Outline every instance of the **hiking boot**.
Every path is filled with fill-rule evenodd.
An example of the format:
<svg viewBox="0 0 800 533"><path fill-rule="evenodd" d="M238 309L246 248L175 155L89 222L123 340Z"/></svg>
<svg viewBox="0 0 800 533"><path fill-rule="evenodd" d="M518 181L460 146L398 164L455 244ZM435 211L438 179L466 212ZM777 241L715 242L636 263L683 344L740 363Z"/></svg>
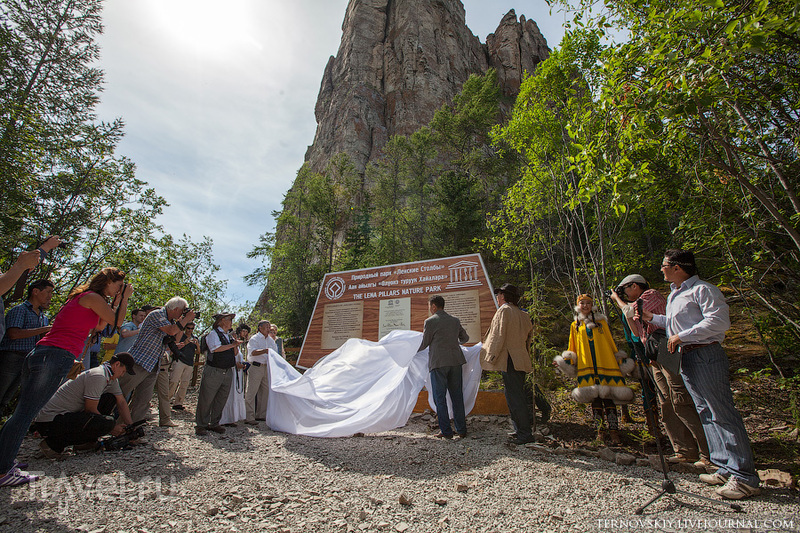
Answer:
<svg viewBox="0 0 800 533"><path fill-rule="evenodd" d="M45 439L40 442L40 449L44 456L47 458L55 460L61 460L65 457L63 452L57 452L50 447L47 443Z"/></svg>
<svg viewBox="0 0 800 533"><path fill-rule="evenodd" d="M208 432L206 428L197 426L195 429L195 434L198 436L204 436L208 434Z"/></svg>
<svg viewBox="0 0 800 533"><path fill-rule="evenodd" d="M699 474L699 480L709 485L723 485L727 483L729 478L716 472L711 474Z"/></svg>
<svg viewBox="0 0 800 533"><path fill-rule="evenodd" d="M731 476L725 485L716 489L715 492L720 496L726 499L732 499L737 500L759 495L761 492L759 488L751 486L732 476Z"/></svg>
<svg viewBox="0 0 800 533"><path fill-rule="evenodd" d="M216 433L222 434L226 432L225 428L219 425L212 425L207 428L207 429Z"/></svg>
<svg viewBox="0 0 800 533"><path fill-rule="evenodd" d="M95 451L97 448L97 441L93 441L95 442L90 442L81 444L77 444L72 446L73 452L78 453L86 453Z"/></svg>

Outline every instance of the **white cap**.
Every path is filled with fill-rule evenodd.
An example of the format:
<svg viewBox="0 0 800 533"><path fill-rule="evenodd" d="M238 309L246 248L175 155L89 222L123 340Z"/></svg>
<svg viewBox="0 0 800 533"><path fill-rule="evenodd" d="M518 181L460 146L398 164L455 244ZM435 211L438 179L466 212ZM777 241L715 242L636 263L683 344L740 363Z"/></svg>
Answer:
<svg viewBox="0 0 800 533"><path fill-rule="evenodd" d="M618 287L624 286L634 282L644 284L648 284L645 278L639 274L631 274L624 278L617 286Z"/></svg>

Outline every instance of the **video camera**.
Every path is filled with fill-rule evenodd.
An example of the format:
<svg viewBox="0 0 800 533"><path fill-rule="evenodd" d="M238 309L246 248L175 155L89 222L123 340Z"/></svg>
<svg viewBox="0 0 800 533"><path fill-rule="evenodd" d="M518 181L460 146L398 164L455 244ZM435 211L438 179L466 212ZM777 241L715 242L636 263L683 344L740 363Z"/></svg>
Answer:
<svg viewBox="0 0 800 533"><path fill-rule="evenodd" d="M113 451L127 449L131 447L131 441L144 437L144 430L142 426L146 423L145 418L124 427L124 433L118 436L109 436L102 439L99 442L98 448L107 451Z"/></svg>

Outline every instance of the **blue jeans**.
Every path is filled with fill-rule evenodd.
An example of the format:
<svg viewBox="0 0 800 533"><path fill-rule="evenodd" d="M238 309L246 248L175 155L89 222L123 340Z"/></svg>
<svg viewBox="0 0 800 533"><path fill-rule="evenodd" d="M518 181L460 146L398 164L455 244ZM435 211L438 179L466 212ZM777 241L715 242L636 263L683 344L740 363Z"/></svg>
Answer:
<svg viewBox="0 0 800 533"><path fill-rule="evenodd" d="M729 361L722 347L718 344L712 344L684 353L682 357L681 373L688 391L692 397L707 439L711 462L718 467L717 473L726 476L732 475L749 486L757 487L760 481L756 472L749 439L740 414L734 404L729 381Z"/></svg>
<svg viewBox="0 0 800 533"><path fill-rule="evenodd" d="M2 411L11 400L16 392L19 382L23 365L27 352L14 351L10 350L0 351L0 411Z"/></svg>
<svg viewBox="0 0 800 533"><path fill-rule="evenodd" d="M75 360L73 354L64 349L38 344L25 359L22 371L20 395L16 410L0 431L0 475L4 474L12 468L17 454L24 438L33 420L54 394L68 374Z"/></svg>
<svg viewBox="0 0 800 533"><path fill-rule="evenodd" d="M463 396L463 388L462 365L435 368L430 371L433 398L437 413L438 423L443 435L454 435L451 428L446 396L449 391L453 410L454 422L457 434L466 434L466 427L465 410Z"/></svg>

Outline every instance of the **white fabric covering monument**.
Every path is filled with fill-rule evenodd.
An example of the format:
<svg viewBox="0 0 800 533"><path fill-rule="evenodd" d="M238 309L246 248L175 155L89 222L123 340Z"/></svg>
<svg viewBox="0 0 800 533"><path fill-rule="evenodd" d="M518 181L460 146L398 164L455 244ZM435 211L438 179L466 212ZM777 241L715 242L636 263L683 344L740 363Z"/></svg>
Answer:
<svg viewBox="0 0 800 533"><path fill-rule="evenodd" d="M341 437L361 433L373 433L389 430L406 425L422 387L430 384L427 366L428 350L416 353L423 337L421 332L396 330L376 342L352 338L339 348L316 363L302 375L274 351L269 351L270 378L267 423L275 431L318 437ZM463 366L465 409L468 414L474 406L480 381L479 344L468 348L462 346L468 363Z"/></svg>

